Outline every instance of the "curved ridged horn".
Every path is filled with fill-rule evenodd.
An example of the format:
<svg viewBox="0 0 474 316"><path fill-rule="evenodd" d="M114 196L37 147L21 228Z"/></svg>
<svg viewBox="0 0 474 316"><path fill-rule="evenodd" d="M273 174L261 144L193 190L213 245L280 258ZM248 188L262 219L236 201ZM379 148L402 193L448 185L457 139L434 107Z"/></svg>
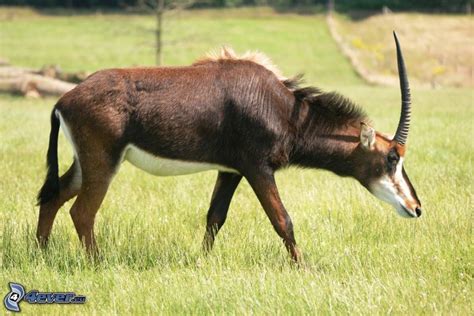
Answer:
<svg viewBox="0 0 474 316"><path fill-rule="evenodd" d="M407 139L409 130L411 115L411 101L410 92L406 69L403 57L398 39L395 30L393 33L396 45L397 53L397 60L402 102L401 107L401 113L399 122L397 130L395 134L394 139L398 144L404 145Z"/></svg>

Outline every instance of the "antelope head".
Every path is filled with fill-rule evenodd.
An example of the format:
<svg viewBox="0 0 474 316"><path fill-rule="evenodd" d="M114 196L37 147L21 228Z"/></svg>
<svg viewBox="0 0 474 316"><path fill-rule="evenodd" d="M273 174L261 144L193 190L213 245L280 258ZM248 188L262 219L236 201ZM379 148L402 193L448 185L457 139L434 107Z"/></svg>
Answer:
<svg viewBox="0 0 474 316"><path fill-rule="evenodd" d="M370 192L378 198L394 206L400 216L411 218L416 218L421 216L421 204L403 166L410 123L411 109L410 93L407 75L403 57L397 37L394 31L397 54L397 59L401 93L401 114L397 130L393 138L389 137L377 132L371 127L364 123L361 124L360 141L360 148L361 154L359 158L365 162L360 164L365 166L356 177Z"/></svg>

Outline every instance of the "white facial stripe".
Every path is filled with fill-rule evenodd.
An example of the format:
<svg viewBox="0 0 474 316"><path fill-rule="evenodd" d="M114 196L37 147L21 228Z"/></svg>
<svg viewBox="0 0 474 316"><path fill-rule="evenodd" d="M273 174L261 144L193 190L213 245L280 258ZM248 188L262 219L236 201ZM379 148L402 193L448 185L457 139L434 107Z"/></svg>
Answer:
<svg viewBox="0 0 474 316"><path fill-rule="evenodd" d="M402 170L403 164L403 158L400 158L395 171L393 178L386 174L382 176L379 180L372 183L370 187L371 192L378 198L394 206L399 214L404 217L412 217L407 214L407 210L414 215L413 210L406 204L406 200L415 200L411 193L411 191L407 182L404 178Z"/></svg>
<svg viewBox="0 0 474 316"><path fill-rule="evenodd" d="M403 196L407 199L414 201L415 199L412 195L412 193L409 186L407 182L403 176L403 170L402 172L403 164L403 158L400 158L399 162L397 165L395 175L394 174L395 180L399 186L399 188Z"/></svg>

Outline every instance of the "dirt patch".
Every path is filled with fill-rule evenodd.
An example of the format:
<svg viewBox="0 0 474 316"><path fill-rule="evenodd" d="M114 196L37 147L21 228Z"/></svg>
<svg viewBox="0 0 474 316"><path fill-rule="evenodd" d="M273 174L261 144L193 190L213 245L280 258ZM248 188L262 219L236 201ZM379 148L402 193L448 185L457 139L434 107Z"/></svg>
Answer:
<svg viewBox="0 0 474 316"><path fill-rule="evenodd" d="M449 15L412 14L381 14L361 20L354 21L347 17L339 15L334 17L335 29L342 39L343 43L353 51L355 61L372 76L384 78L395 77L397 73L394 44L391 30L396 30L402 46L410 77L422 84L435 87L442 86L474 87L473 73L474 63L474 20L473 16Z"/></svg>

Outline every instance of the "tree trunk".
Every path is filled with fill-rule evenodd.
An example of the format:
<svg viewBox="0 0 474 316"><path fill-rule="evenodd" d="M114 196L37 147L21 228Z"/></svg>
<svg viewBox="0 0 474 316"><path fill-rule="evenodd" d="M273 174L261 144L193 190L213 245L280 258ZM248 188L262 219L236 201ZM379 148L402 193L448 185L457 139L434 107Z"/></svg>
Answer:
<svg viewBox="0 0 474 316"><path fill-rule="evenodd" d="M330 15L333 13L335 5L334 2L334 0L328 0L327 5L327 14Z"/></svg>
<svg viewBox="0 0 474 316"><path fill-rule="evenodd" d="M156 13L157 24L156 33L156 63L158 66L162 65L162 26L164 7L164 0L157 0Z"/></svg>

